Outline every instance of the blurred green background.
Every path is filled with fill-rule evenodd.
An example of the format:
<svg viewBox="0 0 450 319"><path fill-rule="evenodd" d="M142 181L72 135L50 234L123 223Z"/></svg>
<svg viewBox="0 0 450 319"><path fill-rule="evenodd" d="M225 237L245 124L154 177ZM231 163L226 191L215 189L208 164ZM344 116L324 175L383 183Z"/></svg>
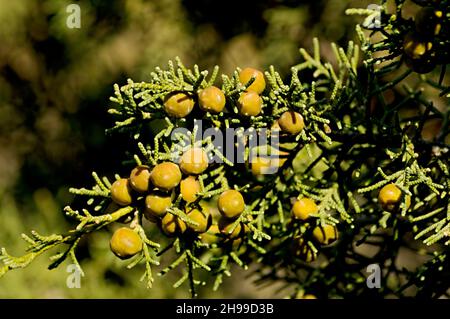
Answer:
<svg viewBox="0 0 450 319"><path fill-rule="evenodd" d="M92 185L90 173L94 170L103 175L111 175L125 158L125 143L119 136L107 137L103 131L113 123L106 111L114 82L121 84L128 78L144 82L155 66L165 67L169 59L179 56L188 67L196 63L202 68L210 69L217 64L223 73L231 73L237 66L265 68L272 64L284 75L299 61L298 47L310 49L312 37L320 37L325 57L331 56L329 46L332 41L342 45L354 37L355 18L344 15L345 8L364 7L374 1L311 0L245 0L159 0L147 1L89 0L74 2L81 7L81 29L67 28L67 7L73 1L55 0L28 0L20 1L0 0L0 247L6 247L11 254L24 254L25 244L20 238L20 233L35 229L44 234L67 231L73 224L62 215L62 208L73 200L67 188ZM164 298L189 297L187 288L175 290L170 286L174 281L157 278L154 289L149 290L138 280L142 272L141 266L129 272L123 268L125 264L114 257L108 248L109 232L105 230L89 237L80 247L79 255L86 275L82 280L80 289L69 289L66 285L66 262L56 270L48 271L48 255L42 256L26 269L13 271L0 280L0 298ZM199 296L234 298L284 297L288 291L277 292L278 284L263 289L253 286L251 272L237 269L218 293L212 293L209 287Z"/></svg>

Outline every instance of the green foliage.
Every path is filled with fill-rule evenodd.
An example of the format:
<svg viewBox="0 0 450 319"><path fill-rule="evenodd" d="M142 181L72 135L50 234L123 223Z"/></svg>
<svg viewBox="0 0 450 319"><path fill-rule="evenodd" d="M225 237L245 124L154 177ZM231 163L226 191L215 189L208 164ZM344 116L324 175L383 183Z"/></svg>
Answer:
<svg viewBox="0 0 450 319"><path fill-rule="evenodd" d="M409 33L417 31L413 20L402 17L404 6L411 5L408 1L397 0L393 3L381 2L380 11L369 9L349 9L347 13L366 15L369 20L381 13L380 25L355 28L360 44L350 41L345 48L331 44L332 60L324 60L319 40L314 39L312 54L300 48L302 62L292 67L289 76L283 78L273 65L264 73L267 85L261 96L263 103L262 111L255 116L244 116L239 111L239 98L256 79L240 84L238 67L231 75L221 75L221 89L226 98L226 108L220 113L202 112L196 104L191 114L181 118L170 116L165 109L165 98L175 92L182 92L196 100L199 90L218 84L219 68L215 67L210 74L196 65L190 70L178 59L169 62L167 69L155 68L147 82L135 82L130 79L122 87L116 84L108 113L115 117L114 126L106 131L114 139L120 134L128 140L130 151L114 179L126 176L135 165L155 166L182 154L189 147L202 147L211 157L220 160L210 164L207 170L197 176L201 188L194 203L183 200L178 187L170 192L174 200L166 213L187 225L197 225L186 213L193 207L213 215L213 225L221 224L218 215L213 212L218 195L229 189L239 190L245 198L245 209L231 224L230 229L217 235L213 244L204 240L203 235L186 231L169 238L157 229L161 222L151 223L145 220L145 194L134 194L132 204L107 212L112 203L110 192L112 182L93 173L95 183L92 188L71 189L72 193L87 200L65 208L66 214L78 222L77 227L62 235L42 236L35 232L22 237L28 244L28 255L13 257L4 248L1 253L0 277L10 270L24 267L47 250L64 245L65 251L52 256L52 269L68 258L81 269L74 251L83 236L124 220L141 238L145 248L129 263L128 269L143 263L144 273L142 278L150 288L153 283L153 269L161 264L160 276L182 269L172 287L177 288L186 283L194 297L199 286L210 285L215 291L232 272L232 264L246 269L255 264L259 284L283 281L286 287L294 287L298 297L311 293L322 298L362 296L399 297L414 295L428 297L448 296L450 228L450 182L448 150L448 88L445 84L450 21L447 0L433 5L435 10L442 10L439 32L426 39L423 51L412 57L407 47ZM254 175L249 157L254 150L243 132L250 130L267 132L269 140L280 139L279 149L282 158L276 174ZM243 146L245 163L236 163L214 144L211 136L204 138L196 120L201 118L203 127L223 132L230 128L239 128L237 148ZM284 134L273 126L286 111L301 113L305 126L298 135ZM393 183L402 193L397 209L385 211L377 199L380 188ZM291 212L294 201L304 197L312 199L319 208L305 220L294 219ZM381 288L371 291L366 284L366 268L376 263L384 270ZM405 268L399 259L405 249L427 257L420 267L412 269ZM424 127L431 120L439 120L441 124L438 135L430 139L424 137ZM431 86L440 93L432 98L423 95L423 86ZM328 245L326 229L333 229L336 242ZM229 238L239 226L239 239ZM437 79L434 70L437 65L442 70ZM179 128L187 129L188 135L176 132ZM171 261L162 259L169 254Z"/></svg>

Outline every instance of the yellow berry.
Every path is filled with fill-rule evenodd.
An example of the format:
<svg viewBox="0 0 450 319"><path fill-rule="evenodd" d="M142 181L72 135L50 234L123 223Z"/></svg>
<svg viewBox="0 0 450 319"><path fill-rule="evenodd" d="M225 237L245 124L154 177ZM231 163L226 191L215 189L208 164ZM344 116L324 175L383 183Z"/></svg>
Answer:
<svg viewBox="0 0 450 319"><path fill-rule="evenodd" d="M244 199L242 195L239 191L233 190L227 190L220 195L218 201L218 208L220 212L224 217L232 219L232 218L236 218L243 212L245 208L245 204Z"/></svg>
<svg viewBox="0 0 450 319"><path fill-rule="evenodd" d="M132 196L131 192L132 192L131 188L129 184L129 180L124 178L115 181L112 185L110 191L112 200L119 205L124 206L130 205L132 202Z"/></svg>
<svg viewBox="0 0 450 319"><path fill-rule="evenodd" d="M201 190L201 188L200 183L196 177L192 176L188 176L188 177L182 180L180 184L180 192L182 196L182 197L187 203L194 202L198 197L197 193L198 194Z"/></svg>
<svg viewBox="0 0 450 319"><path fill-rule="evenodd" d="M261 94L264 90L266 85L264 75L262 72L253 68L247 67L242 70L239 75L239 80L241 84L245 85L253 78L255 78L253 83L246 89L249 91L253 91L257 93L257 94Z"/></svg>
<svg viewBox="0 0 450 319"><path fill-rule="evenodd" d="M144 214L151 222L155 218L161 218L167 213L167 209L172 205L172 201L170 196L165 195L157 193L153 193L146 196L145 201L145 207Z"/></svg>
<svg viewBox="0 0 450 319"><path fill-rule="evenodd" d="M254 176L258 176L268 174L272 174L278 171L279 167L280 167L285 163L287 159L285 158L272 159L263 157L257 157L253 159L252 158L251 167L251 171Z"/></svg>
<svg viewBox="0 0 450 319"><path fill-rule="evenodd" d="M423 58L432 48L433 44L429 41L420 37L419 35L414 33L415 32L410 32L405 36L403 44L403 48L406 55L412 59L415 60Z"/></svg>
<svg viewBox="0 0 450 319"><path fill-rule="evenodd" d="M203 212L198 209L194 208L187 212L187 216L193 221L199 224L195 226L191 224L187 224L188 228L194 232L199 233L203 233L207 231L211 224L211 215L210 215L205 212Z"/></svg>
<svg viewBox="0 0 450 319"><path fill-rule="evenodd" d="M113 235L110 241L110 248L114 254L118 257L122 259L127 259L135 255L141 251L143 244L141 239L137 233L131 229L126 227L123 227L116 230Z"/></svg>
<svg viewBox="0 0 450 319"><path fill-rule="evenodd" d="M283 166L287 159L288 152L282 151L274 147L267 148L259 147L257 148L253 148L250 153L250 166L252 174L256 177L261 177L261 175L272 174L276 173L281 166Z"/></svg>
<svg viewBox="0 0 450 319"><path fill-rule="evenodd" d="M130 178L130 186L136 191L142 193L147 192L149 189L150 177L150 172L151 172L149 167L144 165L141 165L136 167L131 171Z"/></svg>
<svg viewBox="0 0 450 319"><path fill-rule="evenodd" d="M243 238L241 237L233 239L231 238L227 238L223 241L225 245L226 244L231 245L232 249L235 251L236 251L240 248L244 248L245 247L241 245L243 241Z"/></svg>
<svg viewBox="0 0 450 319"><path fill-rule="evenodd" d="M338 232L336 227L331 225L325 224L327 225L320 226L316 226L313 230L313 236L316 240L316 241L322 245L328 245L334 242L338 239Z"/></svg>
<svg viewBox="0 0 450 319"><path fill-rule="evenodd" d="M231 232L233 225L235 221L224 217L223 216L219 219L218 223L218 227L221 233L230 239L235 239L239 237L243 234L242 223L238 223L238 224L232 232Z"/></svg>
<svg viewBox="0 0 450 319"><path fill-rule="evenodd" d="M304 126L304 121L302 116L300 113L291 111L287 111L282 114L278 120L279 125L282 131L283 131L292 135L295 135L299 133L303 130Z"/></svg>
<svg viewBox="0 0 450 319"><path fill-rule="evenodd" d="M214 224L212 225L211 225L207 231L199 235L200 239L203 243L211 245L211 244L215 244L219 242L221 238L220 235L220 231L218 225Z"/></svg>
<svg viewBox="0 0 450 319"><path fill-rule="evenodd" d="M397 210L402 198L402 192L394 183L390 183L381 188L380 193L379 191L378 199L379 203L384 210L386 211L393 212Z"/></svg>
<svg viewBox="0 0 450 319"><path fill-rule="evenodd" d="M201 148L195 147L189 149L185 151L180 160L180 167L183 173L187 174L196 175L203 173L207 169L208 165L208 158L206 152Z"/></svg>
<svg viewBox="0 0 450 319"><path fill-rule="evenodd" d="M305 242L303 238L299 237L295 237L292 246L293 255L298 258L299 258L304 261L309 263L317 259L317 253L315 253L311 247Z"/></svg>
<svg viewBox="0 0 450 319"><path fill-rule="evenodd" d="M252 159L251 166L251 171L254 176L257 176L266 174L270 172L271 172L272 167L270 161L270 159L262 157L257 157Z"/></svg>
<svg viewBox="0 0 450 319"><path fill-rule="evenodd" d="M186 116L193 110L194 104L194 100L190 94L180 92L178 93L171 93L166 96L164 102L164 107L166 112L170 115L177 118L181 118Z"/></svg>
<svg viewBox="0 0 450 319"><path fill-rule="evenodd" d="M200 91L198 94L199 105L202 110L214 113L220 113L224 108L226 103L226 99L224 93L218 88L214 86L211 86Z"/></svg>
<svg viewBox="0 0 450 319"><path fill-rule="evenodd" d="M165 190L170 190L177 186L180 182L182 177L181 172L179 168L176 164L169 162L164 162L159 164L152 169L150 178L153 185L158 188Z"/></svg>
<svg viewBox="0 0 450 319"><path fill-rule="evenodd" d="M173 237L174 236L183 234L186 231L187 227L185 222L178 217L172 214L168 213L162 218L161 223L161 228L164 233L169 237Z"/></svg>
<svg viewBox="0 0 450 319"><path fill-rule="evenodd" d="M297 219L302 220L306 220L312 216L309 215L313 214L316 214L318 211L318 207L312 199L308 198L301 198L295 202L292 208L292 213L294 218Z"/></svg>
<svg viewBox="0 0 450 319"><path fill-rule="evenodd" d="M248 116L254 116L258 115L261 111L262 109L263 101L261 97L256 93L252 91L248 91L250 92L245 92L241 94L238 100L238 106L239 112L241 115Z"/></svg>

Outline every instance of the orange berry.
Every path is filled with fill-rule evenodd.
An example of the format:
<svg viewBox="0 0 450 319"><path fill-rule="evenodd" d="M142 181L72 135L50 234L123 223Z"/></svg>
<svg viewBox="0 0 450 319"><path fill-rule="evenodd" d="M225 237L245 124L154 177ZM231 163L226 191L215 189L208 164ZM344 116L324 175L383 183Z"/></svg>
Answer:
<svg viewBox="0 0 450 319"><path fill-rule="evenodd" d="M150 172L151 172L149 167L144 165L139 165L132 170L130 176L130 186L136 191L142 193L147 192L149 189L150 177Z"/></svg>
<svg viewBox="0 0 450 319"><path fill-rule="evenodd" d="M152 169L150 179L154 186L164 190L170 190L177 186L180 183L182 175L178 165L170 162L164 162L159 164Z"/></svg>
<svg viewBox="0 0 450 319"><path fill-rule="evenodd" d="M136 232L131 229L126 227L123 227L116 230L113 235L110 241L110 248L114 254L118 257L122 259L127 259L135 255L141 251L143 245L142 241L140 237Z"/></svg>
<svg viewBox="0 0 450 319"><path fill-rule="evenodd" d="M245 204L244 199L242 195L239 191L233 190L227 190L222 193L219 197L218 202L218 207L220 212L224 217L232 219L237 217L243 212L245 208Z"/></svg>
<svg viewBox="0 0 450 319"><path fill-rule="evenodd" d="M426 54L430 52L433 46L432 42L428 41L417 34L413 32L409 32L404 38L403 47L405 54L412 59L415 60L423 58Z"/></svg>
<svg viewBox="0 0 450 319"><path fill-rule="evenodd" d="M301 198L295 202L292 208L292 212L293 216L296 219L305 220L309 219L311 214L316 214L318 211L318 207L312 199L308 198Z"/></svg>
<svg viewBox="0 0 450 319"><path fill-rule="evenodd" d="M253 78L255 78L253 83L246 89L249 91L253 91L257 93L257 94L261 94L264 90L266 85L264 75L262 72L253 68L247 67L242 70L239 75L239 81L244 85L245 85Z"/></svg>
<svg viewBox="0 0 450 319"><path fill-rule="evenodd" d="M211 224L212 219L210 215L195 208L187 212L187 216L193 221L199 224L196 226L189 224L187 224L188 228L194 232L199 233L203 233L207 231Z"/></svg>
<svg viewBox="0 0 450 319"><path fill-rule="evenodd" d="M292 246L292 251L294 256L301 259L302 260L309 263L317 259L317 253L315 253L309 245L305 242L303 238L299 237L295 237Z"/></svg>
<svg viewBox="0 0 450 319"><path fill-rule="evenodd" d="M230 232L235 221L224 217L223 216L219 219L218 223L218 227L221 233L230 239L235 239L239 237L243 234L242 223L239 223L234 230L230 233Z"/></svg>
<svg viewBox="0 0 450 319"><path fill-rule="evenodd" d="M195 147L189 149L185 151L180 160L180 167L184 174L188 174L197 175L203 173L207 169L208 165L208 157L206 153L202 148Z"/></svg>
<svg viewBox="0 0 450 319"><path fill-rule="evenodd" d="M394 212L398 210L402 197L402 192L394 183L390 183L381 188L378 196L378 200L380 205L385 211ZM411 200L410 196L406 196L406 202L408 208Z"/></svg>
<svg viewBox="0 0 450 319"><path fill-rule="evenodd" d="M198 195L197 195L201 190L201 188L200 183L196 177L192 176L188 176L188 177L182 180L180 184L180 192L181 194L183 199L188 203L193 202L197 199Z"/></svg>
<svg viewBox="0 0 450 319"><path fill-rule="evenodd" d="M336 227L331 225L326 224L322 226L318 226L313 229L313 237L322 245L328 245L334 242L338 239L338 232Z"/></svg>
<svg viewBox="0 0 450 319"><path fill-rule="evenodd" d="M303 295L300 299L317 299L317 297L315 295L311 294L307 294Z"/></svg>
<svg viewBox="0 0 450 319"><path fill-rule="evenodd" d="M171 93L166 96L164 102L164 107L166 112L170 115L177 118L181 118L186 116L193 110L194 104L194 100L190 94L181 92L177 93Z"/></svg>
<svg viewBox="0 0 450 319"><path fill-rule="evenodd" d="M278 120L279 125L282 131L283 131L292 135L295 135L299 133L303 130L304 126L304 121L302 115L297 112L289 111L287 111L282 114Z"/></svg>
<svg viewBox="0 0 450 319"><path fill-rule="evenodd" d="M124 178L115 181L112 185L110 191L112 200L119 205L124 206L130 205L132 202L132 192L131 188L129 184L129 180Z"/></svg>
<svg viewBox="0 0 450 319"><path fill-rule="evenodd" d="M420 10L416 15L414 19L416 30L420 34L428 37L432 37L438 35L442 28L441 21L444 15L442 11L436 9L430 6L429 7L425 7Z"/></svg>
<svg viewBox="0 0 450 319"><path fill-rule="evenodd" d="M258 176L268 174L272 174L278 171L278 167L279 168L285 163L287 159L285 158L281 158L275 159L267 158L260 156L262 157L257 157L252 159L251 166L251 171L254 176Z"/></svg>
<svg viewBox="0 0 450 319"><path fill-rule="evenodd" d="M185 222L178 217L172 214L168 213L162 218L161 223L161 228L164 233L169 237L173 237L174 236L183 234L186 231L187 227Z"/></svg>
<svg viewBox="0 0 450 319"><path fill-rule="evenodd" d="M214 224L212 225L211 225L207 231L199 235L201 241L206 244L214 244L219 242L221 238L220 235L219 237L220 231L218 225Z"/></svg>
<svg viewBox="0 0 450 319"><path fill-rule="evenodd" d="M168 208L172 205L172 201L170 196L166 196L157 193L153 193L146 196L145 201L145 207L144 214L151 222L155 218L162 218L166 213Z"/></svg>
<svg viewBox="0 0 450 319"><path fill-rule="evenodd" d="M263 101L261 97L256 93L252 91L248 91L241 94L238 100L238 106L239 112L241 115L248 116L254 116L258 115L261 111L262 109Z"/></svg>
<svg viewBox="0 0 450 319"><path fill-rule="evenodd" d="M202 110L207 111L213 113L220 113L224 108L226 103L226 99L224 93L218 87L212 86L202 90L198 93L199 105Z"/></svg>

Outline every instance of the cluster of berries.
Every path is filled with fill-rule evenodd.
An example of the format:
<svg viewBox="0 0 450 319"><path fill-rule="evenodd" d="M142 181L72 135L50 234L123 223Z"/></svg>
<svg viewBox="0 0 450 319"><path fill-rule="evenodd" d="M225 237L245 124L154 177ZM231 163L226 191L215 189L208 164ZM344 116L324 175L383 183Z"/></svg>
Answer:
<svg viewBox="0 0 450 319"><path fill-rule="evenodd" d="M404 57L406 65L414 71L418 73L427 73L432 71L436 65L448 63L450 61L448 50L436 48L441 42L439 38L444 38L449 36L446 26L447 22L445 13L441 10L430 6L427 6L420 9L414 18L414 30L410 31L405 35L403 45Z"/></svg>
<svg viewBox="0 0 450 319"><path fill-rule="evenodd" d="M293 220L307 223L318 216L319 208L315 201L308 197L304 197L297 200L293 203L291 212ZM312 237L316 243L317 243L321 246L327 246L333 244L338 238L338 230L336 226L328 224L315 226L312 230ZM292 244L293 254L297 257L307 262L313 262L317 257L317 251L312 249L312 247L308 245L308 241L304 239L304 235L300 236L296 236Z"/></svg>
<svg viewBox="0 0 450 319"><path fill-rule="evenodd" d="M400 211L400 206L404 198L406 205L406 209L410 208L411 197L403 193L400 188L393 183L389 183L380 189L378 196L378 203L383 210L393 213ZM318 217L319 209L318 205L310 198L304 197L295 201L292 206L292 211L291 211L293 220L303 222L308 222L312 219ZM313 240L321 246L328 246L335 242L338 238L338 230L336 226L326 224L324 225L319 225L314 227L311 232ZM312 247L308 245L308 241L304 239L304 236L296 236L292 244L293 255L307 262L315 261L318 255L317 251L312 249Z"/></svg>
<svg viewBox="0 0 450 319"><path fill-rule="evenodd" d="M129 178L122 178L115 181L110 188L111 198L114 203L119 206L126 206L133 205L143 210L143 215L149 221L158 225L164 234L169 237L180 236L186 232L190 234L199 235L199 239L208 244L218 243L220 240L231 241L235 244L248 232L248 227L240 222L237 227L231 228L235 220L245 211L245 204L243 196L238 190L229 189L220 194L217 204L218 210L222 215L217 224L212 225L212 217L207 208L197 204L201 187L198 177L209 167L207 153L201 148L193 147L183 153L178 164L171 162L163 162L151 168L145 165L136 166L131 172ZM132 257L141 251L143 243L136 231L128 227L122 227L115 231L110 242L111 250L120 258L124 259ZM171 209L174 199L180 196L185 203L185 214L190 222L186 222L175 214L171 213Z"/></svg>

